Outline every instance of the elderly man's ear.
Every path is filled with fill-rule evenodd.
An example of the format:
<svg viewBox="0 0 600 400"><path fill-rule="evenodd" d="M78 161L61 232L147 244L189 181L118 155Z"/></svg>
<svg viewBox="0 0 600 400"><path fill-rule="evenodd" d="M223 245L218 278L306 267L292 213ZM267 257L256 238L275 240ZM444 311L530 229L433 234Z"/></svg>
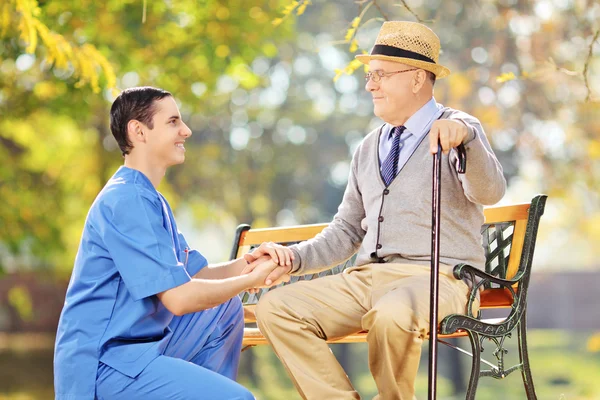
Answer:
<svg viewBox="0 0 600 400"><path fill-rule="evenodd" d="M427 81L427 74L425 70L424 70L418 69L420 70L417 70L414 76L412 83L412 90L413 94L417 94L423 87Z"/></svg>

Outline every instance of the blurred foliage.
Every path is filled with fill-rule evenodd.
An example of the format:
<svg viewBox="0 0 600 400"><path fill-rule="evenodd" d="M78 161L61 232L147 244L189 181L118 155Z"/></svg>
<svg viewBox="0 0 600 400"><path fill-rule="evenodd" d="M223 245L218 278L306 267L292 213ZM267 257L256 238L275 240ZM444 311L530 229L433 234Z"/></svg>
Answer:
<svg viewBox="0 0 600 400"><path fill-rule="evenodd" d="M453 74L436 84L436 99L443 104L469 112L481 120L509 179L509 191L504 202L520 202L529 200L535 193L544 192L551 196L540 236L536 263L557 268L568 267L590 268L598 265L599 248L595 244L600 238L600 192L600 107L600 5L599 1L519 0L449 1L430 0L426 1L359 0L354 2L354 7L343 7L324 1L314 1L296 21L299 31L320 32L318 50L321 54L332 45L343 55L340 61L324 67L335 71L337 80L344 75L360 75L361 64L354 59L355 54L368 52L375 41L381 23L386 20L416 20L429 26L439 35L442 45L440 63L451 68ZM287 10L298 1L288 1Z"/></svg>
<svg viewBox="0 0 600 400"><path fill-rule="evenodd" d="M230 93L219 91L218 84L223 77L246 89L254 87L261 81L248 66L256 56L275 56L278 41L288 35L290 28L275 28L270 23L279 5L278 0L203 1L201 8L195 0L173 2L109 1L55 1L7 0L1 4L0 69L0 196L0 266L7 271L36 267L50 267L67 274L71 269L85 215L95 196L120 162L119 152L108 128L108 111L115 94L111 87L123 88L138 85L152 85L168 89L175 95L188 119L194 115L197 122L214 110L219 110L229 102ZM226 158L219 146L202 146L201 139L198 153L221 160ZM182 185L174 189L166 183L162 189L177 204L177 194L193 183L181 178Z"/></svg>
<svg viewBox="0 0 600 400"><path fill-rule="evenodd" d="M595 333L588 339L587 343L587 347L588 351L593 352L600 352L600 333Z"/></svg>
<svg viewBox="0 0 600 400"><path fill-rule="evenodd" d="M381 124L372 114L372 102L363 87L362 70L353 60L354 53L370 50L383 19L421 20L437 32L442 42L441 63L450 67L454 74L436 83L436 98L440 103L469 112L481 119L510 182L505 202L526 201L540 191L551 195L537 247L537 265L584 267L597 266L600 212L600 122L598 41L594 42L600 8L598 2L573 0L419 1L357 1L352 5L323 1L255 0L206 1L148 2L139 0L94 2L48 0L39 2L34 18L74 47L90 45L106 58L115 72L117 88L150 84L170 90L178 99L184 118L195 134L188 142L186 165L169 170L167 182L161 187L178 212L180 225L212 227L211 240L230 241L235 223L246 222L261 226L328 221L336 211L346 182L351 154L366 132ZM0 43L0 196L4 201L0 211L0 265L7 270L45 266L69 273L87 209L98 191L120 163L120 154L107 126L109 105L113 97L104 73L100 75L101 94L94 94L91 86L80 87L75 63L65 68L49 61L50 48L41 41L33 54L27 52L30 44L11 23ZM204 252L220 249L217 256L225 258L223 246L194 242ZM3 2L4 9L18 3L14 0Z"/></svg>
<svg viewBox="0 0 600 400"><path fill-rule="evenodd" d="M8 303L15 309L19 316L23 321L29 321L33 319L34 315L32 303L31 298L28 291L25 287L21 286L15 286L10 288L8 292Z"/></svg>
<svg viewBox="0 0 600 400"><path fill-rule="evenodd" d="M311 4L311 0L294 0L286 6L285 6L282 12L282 17L276 18L271 23L276 26L280 25L286 18L292 15L302 15L305 11L307 6Z"/></svg>
<svg viewBox="0 0 600 400"><path fill-rule="evenodd" d="M80 87L86 84L90 85L95 92L99 92L100 70L104 75L106 88L114 88L116 78L112 67L104 56L92 45L85 43L81 46L75 45L67 40L64 36L50 30L39 18L41 10L36 0L5 0L0 11L0 38L15 36L17 32L20 38L26 45L26 54L34 54L40 40L41 40L45 49L45 56L44 63L50 66L54 65L59 70L65 70L71 68L73 76L78 78L76 86Z"/></svg>

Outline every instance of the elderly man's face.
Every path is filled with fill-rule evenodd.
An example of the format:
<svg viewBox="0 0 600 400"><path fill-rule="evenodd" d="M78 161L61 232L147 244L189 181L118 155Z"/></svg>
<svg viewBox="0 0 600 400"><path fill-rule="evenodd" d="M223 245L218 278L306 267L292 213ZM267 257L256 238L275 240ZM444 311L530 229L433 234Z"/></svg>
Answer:
<svg viewBox="0 0 600 400"><path fill-rule="evenodd" d="M366 90L372 94L374 106L374 114L386 122L395 125L403 123L404 113L413 107L409 107L414 100L414 95L411 90L412 81L417 70L410 66L396 62L380 60L371 60L369 63L369 71L375 73L381 71L387 75L380 78L377 83L371 78L366 84ZM390 74L389 73L399 71L406 71L406 72ZM376 81L380 76L375 76Z"/></svg>

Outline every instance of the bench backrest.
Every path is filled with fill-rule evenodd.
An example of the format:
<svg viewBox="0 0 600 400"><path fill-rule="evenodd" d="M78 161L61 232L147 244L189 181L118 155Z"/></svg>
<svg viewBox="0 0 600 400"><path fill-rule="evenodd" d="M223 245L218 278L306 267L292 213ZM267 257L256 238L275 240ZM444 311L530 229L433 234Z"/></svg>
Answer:
<svg viewBox="0 0 600 400"><path fill-rule="evenodd" d="M532 262L539 221L543 213L547 195L538 195L530 203L484 208L485 222L481 229L482 243L486 257L485 272L502 279L519 281L519 292L527 290ZM289 245L313 238L329 224L318 224L272 228L252 229L248 224L238 226L231 254L231 260L239 257L264 242L272 242ZM505 289L496 289L488 283L485 288L486 293L483 299L493 299L489 305L498 307L507 306L512 303L512 293L506 293ZM338 273L353 265L354 257L344 263L326 271L292 278L288 284L301 280L309 280ZM256 294L243 293L241 297L244 304L254 304L270 289L264 289Z"/></svg>

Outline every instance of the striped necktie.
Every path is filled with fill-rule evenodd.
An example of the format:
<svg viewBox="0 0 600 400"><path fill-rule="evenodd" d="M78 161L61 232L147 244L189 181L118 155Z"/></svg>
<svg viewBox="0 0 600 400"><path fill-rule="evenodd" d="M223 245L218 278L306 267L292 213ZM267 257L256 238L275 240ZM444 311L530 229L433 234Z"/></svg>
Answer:
<svg viewBox="0 0 600 400"><path fill-rule="evenodd" d="M394 127L392 131L393 141L392 146L390 152L387 157L382 164L381 169L382 176L386 186L390 185L397 173L398 169L398 162L400 150L400 137L406 128L403 125L398 127Z"/></svg>

